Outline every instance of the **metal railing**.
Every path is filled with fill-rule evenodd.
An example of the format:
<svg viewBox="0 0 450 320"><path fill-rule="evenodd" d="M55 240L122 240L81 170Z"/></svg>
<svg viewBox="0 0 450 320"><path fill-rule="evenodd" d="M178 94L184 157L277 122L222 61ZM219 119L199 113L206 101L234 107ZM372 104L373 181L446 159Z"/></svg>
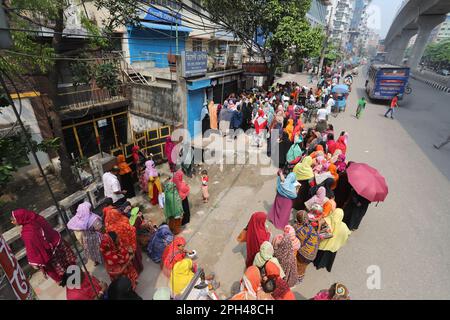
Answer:
<svg viewBox="0 0 450 320"><path fill-rule="evenodd" d="M60 92L58 96L63 110L80 109L96 105L107 103L114 101L118 101L126 99L126 94L125 85L119 85L115 90L111 90L98 88L92 88L82 89L84 88L71 87L65 88L59 91L67 91L65 92Z"/></svg>

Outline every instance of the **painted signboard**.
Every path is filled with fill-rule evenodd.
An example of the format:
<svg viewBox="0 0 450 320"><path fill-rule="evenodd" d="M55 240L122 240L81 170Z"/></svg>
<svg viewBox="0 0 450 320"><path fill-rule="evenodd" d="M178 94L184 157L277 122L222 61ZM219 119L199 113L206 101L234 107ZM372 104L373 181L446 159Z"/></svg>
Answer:
<svg viewBox="0 0 450 320"><path fill-rule="evenodd" d="M181 14L164 10L161 10L156 8L150 7L147 12L147 13L143 19L143 20L150 21L162 22L172 24L176 24L181 25Z"/></svg>
<svg viewBox="0 0 450 320"><path fill-rule="evenodd" d="M205 75L207 72L208 57L208 53L200 51L196 52L192 51L182 51L182 55L183 77L187 78L197 76Z"/></svg>

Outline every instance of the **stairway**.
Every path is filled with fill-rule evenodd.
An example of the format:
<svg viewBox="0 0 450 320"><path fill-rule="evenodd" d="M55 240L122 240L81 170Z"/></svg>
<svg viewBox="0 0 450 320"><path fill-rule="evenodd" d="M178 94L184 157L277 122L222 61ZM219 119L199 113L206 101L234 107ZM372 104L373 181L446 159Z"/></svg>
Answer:
<svg viewBox="0 0 450 320"><path fill-rule="evenodd" d="M139 72L135 69L134 69L132 65L128 64L128 63L122 53L118 53L121 58L121 67L122 71L125 75L127 77L128 81L132 83L150 85L150 84L146 78ZM153 78L152 81L154 81Z"/></svg>

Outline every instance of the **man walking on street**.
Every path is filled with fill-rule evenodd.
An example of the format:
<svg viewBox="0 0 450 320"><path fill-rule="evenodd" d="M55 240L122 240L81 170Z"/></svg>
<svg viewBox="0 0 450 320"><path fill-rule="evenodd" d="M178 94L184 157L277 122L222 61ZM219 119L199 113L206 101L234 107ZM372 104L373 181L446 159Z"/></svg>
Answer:
<svg viewBox="0 0 450 320"><path fill-rule="evenodd" d="M393 115L395 106L396 107L398 107L398 103L399 95L395 95L393 99L391 100L390 107L387 112L386 112L384 116L387 117L390 112L391 116L391 119L394 119Z"/></svg>
<svg viewBox="0 0 450 320"><path fill-rule="evenodd" d="M363 110L365 109L366 103L365 97L362 97L362 98L358 100L358 105L356 113L356 118L359 119Z"/></svg>

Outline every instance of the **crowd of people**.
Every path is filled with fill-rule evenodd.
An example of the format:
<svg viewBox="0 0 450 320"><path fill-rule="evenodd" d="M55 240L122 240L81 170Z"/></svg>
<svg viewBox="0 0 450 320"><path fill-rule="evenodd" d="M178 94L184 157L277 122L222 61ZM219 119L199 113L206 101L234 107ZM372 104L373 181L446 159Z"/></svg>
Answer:
<svg viewBox="0 0 450 320"><path fill-rule="evenodd" d="M358 228L370 202L356 193L349 182L346 171L352 164L346 157L350 137L345 131L336 136L328 117L334 105L334 97L330 94L333 84L320 85L311 89L288 81L285 85L277 84L267 92L233 94L217 106L212 102L202 110L203 131L218 130L225 135L232 129L252 130L253 141L258 148L267 143L267 154L279 167L274 203L269 212L257 212L252 215L248 224L239 236L238 241L246 243L246 270L241 281L240 292L232 296L231 300L294 300L295 296L291 289L302 282L311 263L318 269L326 268L330 273L337 253L346 243L352 231ZM69 277L68 266L75 264L77 259L71 248L44 218L33 212L22 209L13 211L12 222L23 226L22 233L29 263L59 284L67 288L67 299L140 299L135 290L144 267L142 255L144 251L154 263L158 263L169 284L167 288L159 288L153 299L168 299L180 297L199 269L194 261L196 253L186 249L186 239L179 234L190 221L189 185L184 178L192 170L172 157L176 143L169 137L166 142L165 153L172 176L163 181L153 158L147 158L136 145L133 149L132 165L128 165L123 155L118 156L116 165L103 176L105 198L104 207L100 215L93 213L91 204L87 202L80 204L75 215L68 223L68 228L73 231L86 257L96 265L104 265L112 283L108 286L90 274L83 273L81 287L76 289L65 286ZM128 200L136 195L135 185L139 186L151 204L164 212L165 221L158 226L147 220L139 206L133 207ZM349 291L342 283L334 283L330 288L319 292L313 299L349 299ZM309 127L303 122L305 107L309 102L319 104L324 113L319 113L315 123ZM202 189L202 201L208 203L208 172L204 169L198 182ZM276 235L268 231L268 221L280 232ZM211 288L217 288L217 283L211 275L207 280L214 284ZM270 139L275 129L279 134L279 139Z"/></svg>

